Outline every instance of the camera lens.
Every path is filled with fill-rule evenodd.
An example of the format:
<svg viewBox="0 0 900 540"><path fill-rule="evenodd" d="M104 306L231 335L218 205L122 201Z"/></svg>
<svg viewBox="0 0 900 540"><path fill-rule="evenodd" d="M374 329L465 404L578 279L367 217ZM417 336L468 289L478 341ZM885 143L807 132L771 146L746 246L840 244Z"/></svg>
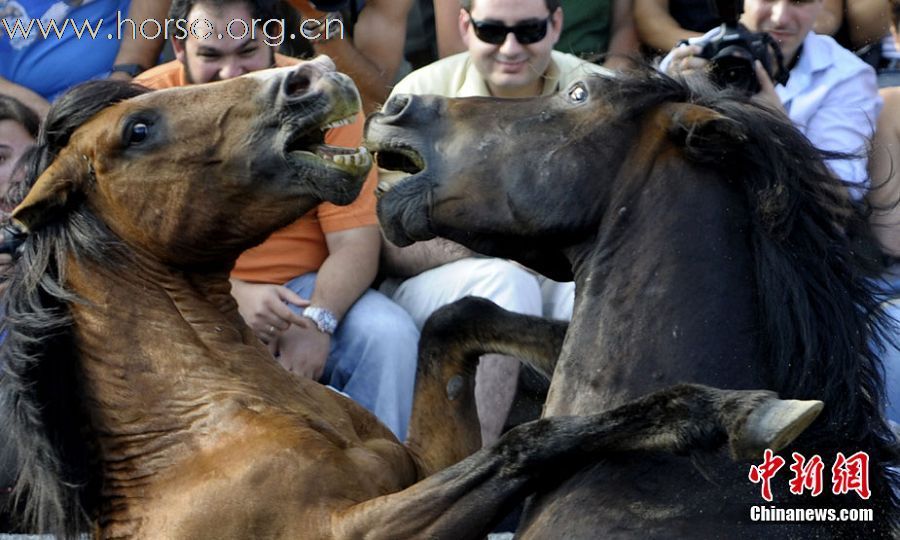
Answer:
<svg viewBox="0 0 900 540"><path fill-rule="evenodd" d="M752 94L756 93L760 87L755 73L753 56L745 47L730 46L721 50L711 60L710 77L714 83L721 87L727 87L742 90Z"/></svg>

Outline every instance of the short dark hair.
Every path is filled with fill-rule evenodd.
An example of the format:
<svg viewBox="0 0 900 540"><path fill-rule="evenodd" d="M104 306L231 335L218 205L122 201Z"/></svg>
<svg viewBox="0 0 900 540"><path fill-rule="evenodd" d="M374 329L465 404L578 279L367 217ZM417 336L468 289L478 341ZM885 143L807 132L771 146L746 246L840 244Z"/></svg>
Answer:
<svg viewBox="0 0 900 540"><path fill-rule="evenodd" d="M891 11L890 15L891 19L891 24L897 29L900 24L900 0L890 0L890 7Z"/></svg>
<svg viewBox="0 0 900 540"><path fill-rule="evenodd" d="M560 0L544 0L546 6L549 12L552 14L560 7ZM460 4L462 8L468 11L472 9L472 5L474 0L460 0Z"/></svg>
<svg viewBox="0 0 900 540"><path fill-rule="evenodd" d="M280 2L276 0L173 0L168 13L169 23L174 25L174 21L186 21L190 12L196 5L201 4L216 8L220 8L236 4L243 4L248 8L252 19L260 19L264 25L266 21L283 19ZM179 38L186 38L185 34L180 36L174 29L170 29L170 34Z"/></svg>
<svg viewBox="0 0 900 540"><path fill-rule="evenodd" d="M30 135L33 139L37 139L40 126L40 119L36 112L35 112L17 99L10 96L0 95L0 121L9 120L13 121L21 125Z"/></svg>

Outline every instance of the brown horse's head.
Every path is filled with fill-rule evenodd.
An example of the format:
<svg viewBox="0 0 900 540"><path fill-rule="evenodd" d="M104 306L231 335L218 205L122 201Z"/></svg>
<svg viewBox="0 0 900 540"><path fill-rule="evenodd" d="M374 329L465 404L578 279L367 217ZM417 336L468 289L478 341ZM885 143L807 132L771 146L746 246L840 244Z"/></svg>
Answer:
<svg viewBox="0 0 900 540"><path fill-rule="evenodd" d="M270 70L219 83L171 89L144 94L103 109L76 130L12 216L29 232L60 219L79 206L89 210L121 240L170 264L181 265L226 261L325 200L345 205L356 197L372 161L364 149L342 149L323 145L323 134L329 127L353 120L359 109L359 97L351 79L335 71L330 59L323 58L293 67Z"/></svg>

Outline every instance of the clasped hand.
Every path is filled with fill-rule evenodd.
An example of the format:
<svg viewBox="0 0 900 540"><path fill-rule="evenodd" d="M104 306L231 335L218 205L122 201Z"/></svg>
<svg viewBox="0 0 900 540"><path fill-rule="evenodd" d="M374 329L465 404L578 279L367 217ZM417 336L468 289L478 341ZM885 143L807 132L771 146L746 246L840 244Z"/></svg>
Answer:
<svg viewBox="0 0 900 540"><path fill-rule="evenodd" d="M237 300L240 314L257 337L265 344L276 359L285 369L297 375L317 380L322 376L330 350L331 336L320 331L311 320L295 312L291 305L301 308L309 305L309 300L303 298L284 286L269 284L258 284L234 281L232 293Z"/></svg>

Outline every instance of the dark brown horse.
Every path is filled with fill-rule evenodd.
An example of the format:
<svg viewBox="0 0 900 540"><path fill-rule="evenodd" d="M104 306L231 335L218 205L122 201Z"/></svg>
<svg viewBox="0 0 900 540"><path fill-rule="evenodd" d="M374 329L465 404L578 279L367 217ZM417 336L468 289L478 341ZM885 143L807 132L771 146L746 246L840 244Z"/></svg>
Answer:
<svg viewBox="0 0 900 540"><path fill-rule="evenodd" d="M821 154L782 117L742 98L684 84L650 72L618 78L589 78L551 97L507 101L397 96L369 120L366 143L382 167L395 171L380 184L379 217L388 238L400 246L441 235L489 255L513 258L552 277L576 280L575 310L550 387L544 418L597 413L681 381L738 389L768 387L783 397L824 400L825 411L793 448L809 459L820 454L825 466L825 495L788 495L791 457L772 484L779 507L865 508L875 510L872 523L753 523L750 507L765 504L759 486L748 481L749 466L731 463L722 453L691 459L668 455L615 455L546 489L532 499L518 531L521 538L630 538L889 537L896 533L897 515L888 466L896 460L893 438L879 410L883 394L879 365L869 343L884 330L870 262L850 242L865 221L844 187L824 168ZM839 450L846 456L864 450L870 457L871 498L830 494L831 467Z"/></svg>
<svg viewBox="0 0 900 540"><path fill-rule="evenodd" d="M323 146L323 130L355 115L359 105L354 85L325 59L215 84L142 94L132 87L100 82L73 90L51 109L34 170L41 174L14 216L22 252L5 296L0 394L0 430L15 444L20 472L15 493L29 528L69 536L89 530L99 538L217 539L276 538L478 538L509 508L540 485L555 482L602 455L625 451L685 451L728 444L736 456L757 455L766 444L784 445L815 417L822 404L781 402L770 392L725 392L694 386L676 387L599 415L542 420L516 429L495 446L446 469L481 445L463 434L476 431L470 364L428 355L420 370L409 442L404 446L366 410L316 382L292 377L279 367L241 319L229 290L228 273L239 254L325 199L345 204L354 198L372 161L364 151ZM54 123L65 103L78 121Z"/></svg>

